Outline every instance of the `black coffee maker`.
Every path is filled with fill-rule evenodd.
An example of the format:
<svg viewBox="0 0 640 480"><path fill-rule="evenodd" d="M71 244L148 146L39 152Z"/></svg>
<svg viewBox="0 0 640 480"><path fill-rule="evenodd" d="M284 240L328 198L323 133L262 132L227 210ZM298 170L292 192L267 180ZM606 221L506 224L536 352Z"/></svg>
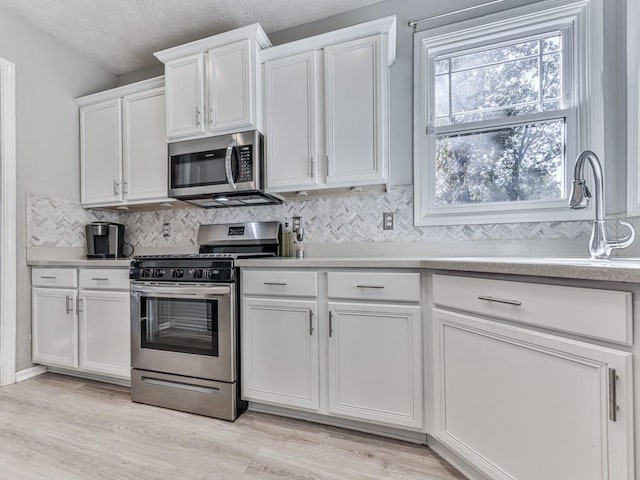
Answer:
<svg viewBox="0 0 640 480"><path fill-rule="evenodd" d="M124 257L124 233L125 227L123 224L107 222L94 222L86 225L87 254L87 258L93 259L98 258L117 258Z"/></svg>

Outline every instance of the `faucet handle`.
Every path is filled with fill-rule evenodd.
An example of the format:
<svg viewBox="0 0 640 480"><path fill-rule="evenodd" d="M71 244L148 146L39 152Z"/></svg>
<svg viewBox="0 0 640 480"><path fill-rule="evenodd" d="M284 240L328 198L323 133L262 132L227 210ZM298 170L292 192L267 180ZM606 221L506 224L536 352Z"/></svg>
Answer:
<svg viewBox="0 0 640 480"><path fill-rule="evenodd" d="M629 223L624 221L618 220L618 224L625 226L629 231L628 235L623 238L608 242L608 246L612 249L620 249L629 247L633 243L635 239L635 230L633 226Z"/></svg>

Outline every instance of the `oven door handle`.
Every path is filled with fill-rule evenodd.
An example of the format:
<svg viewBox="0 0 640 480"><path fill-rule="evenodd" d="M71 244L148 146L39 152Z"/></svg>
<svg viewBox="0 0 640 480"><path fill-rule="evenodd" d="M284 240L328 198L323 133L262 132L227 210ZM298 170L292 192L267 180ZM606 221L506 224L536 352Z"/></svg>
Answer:
<svg viewBox="0 0 640 480"><path fill-rule="evenodd" d="M202 297L223 296L231 294L231 288L227 286L197 287L182 286L176 287L158 287L137 285L131 284L131 290L132 294L143 294L152 295L158 297L190 297L197 296Z"/></svg>
<svg viewBox="0 0 640 480"><path fill-rule="evenodd" d="M235 151L237 144L236 140L231 140L228 145L226 149L225 162L225 168L226 178L230 188L234 191L236 190L236 184L234 178L233 179L232 160L233 152Z"/></svg>

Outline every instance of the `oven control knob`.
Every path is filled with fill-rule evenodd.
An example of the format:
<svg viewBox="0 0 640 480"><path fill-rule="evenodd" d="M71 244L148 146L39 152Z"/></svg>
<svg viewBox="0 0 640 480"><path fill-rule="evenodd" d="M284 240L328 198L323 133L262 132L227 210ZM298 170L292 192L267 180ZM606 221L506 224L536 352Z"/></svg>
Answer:
<svg viewBox="0 0 640 480"><path fill-rule="evenodd" d="M155 269L153 273L153 277L158 278L160 278L164 276L164 270L160 269Z"/></svg>
<svg viewBox="0 0 640 480"><path fill-rule="evenodd" d="M200 279L203 278L203 270L201 269L196 269L194 272L194 278Z"/></svg>
<svg viewBox="0 0 640 480"><path fill-rule="evenodd" d="M177 269L173 270L173 277L176 278L182 278L184 275L184 270L182 269Z"/></svg>
<svg viewBox="0 0 640 480"><path fill-rule="evenodd" d="M207 273L207 278L209 279L213 279L219 274L219 270L208 270Z"/></svg>
<svg viewBox="0 0 640 480"><path fill-rule="evenodd" d="M151 277L151 269L147 268L144 268L142 274L143 277Z"/></svg>

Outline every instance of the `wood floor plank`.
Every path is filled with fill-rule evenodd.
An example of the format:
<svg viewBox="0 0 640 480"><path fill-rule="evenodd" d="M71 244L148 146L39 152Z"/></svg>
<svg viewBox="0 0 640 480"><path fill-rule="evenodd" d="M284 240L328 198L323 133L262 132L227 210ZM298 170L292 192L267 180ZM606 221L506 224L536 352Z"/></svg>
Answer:
<svg viewBox="0 0 640 480"><path fill-rule="evenodd" d="M46 374L26 381L0 389L0 477L15 480L91 480L95 479L126 480L380 480L459 480L465 478L426 447L293 419L248 412L233 423L131 402L128 389L54 374Z"/></svg>

